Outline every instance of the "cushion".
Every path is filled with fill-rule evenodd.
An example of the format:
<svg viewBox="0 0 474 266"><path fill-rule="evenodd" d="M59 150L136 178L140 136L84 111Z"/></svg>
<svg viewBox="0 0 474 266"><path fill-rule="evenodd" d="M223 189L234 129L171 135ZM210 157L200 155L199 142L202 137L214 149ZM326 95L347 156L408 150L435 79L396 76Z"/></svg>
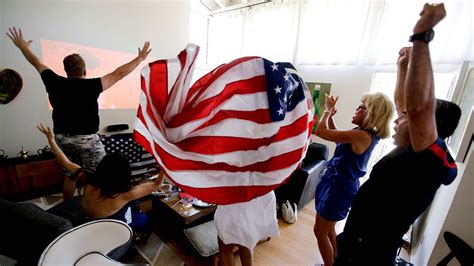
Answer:
<svg viewBox="0 0 474 266"><path fill-rule="evenodd" d="M314 164L315 163L321 160L327 160L329 151L327 146L325 144L317 143L311 143L308 147L305 157L302 161L302 165L303 167Z"/></svg>
<svg viewBox="0 0 474 266"><path fill-rule="evenodd" d="M184 229L184 233L191 243L201 256L208 257L218 253L219 251L217 231L216 227L213 220L190 228Z"/></svg>

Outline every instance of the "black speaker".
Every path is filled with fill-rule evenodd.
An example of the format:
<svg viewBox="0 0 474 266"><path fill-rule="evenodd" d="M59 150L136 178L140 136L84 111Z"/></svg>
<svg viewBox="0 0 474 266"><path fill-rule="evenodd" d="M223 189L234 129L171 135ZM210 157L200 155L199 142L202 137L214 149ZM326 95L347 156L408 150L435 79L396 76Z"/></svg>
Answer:
<svg viewBox="0 0 474 266"><path fill-rule="evenodd" d="M112 132L125 130L129 129L129 128L128 124L114 124L116 125L111 125L107 126L107 129L105 129L109 132Z"/></svg>

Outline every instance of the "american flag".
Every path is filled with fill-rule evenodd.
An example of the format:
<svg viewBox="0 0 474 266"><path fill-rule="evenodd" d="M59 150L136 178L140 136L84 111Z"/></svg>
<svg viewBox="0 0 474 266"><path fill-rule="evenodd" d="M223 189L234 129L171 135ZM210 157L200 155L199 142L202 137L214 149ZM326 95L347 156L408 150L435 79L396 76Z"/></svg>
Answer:
<svg viewBox="0 0 474 266"><path fill-rule="evenodd" d="M295 171L305 154L312 128L314 109L309 90L290 63L275 63L260 57L243 57L218 67L190 86L199 47L190 43L175 59L161 60L150 63L142 69L141 76L142 93L134 127L134 137L149 153L153 154L161 168L173 182L186 192L206 202L221 204L229 204L248 201L275 189Z"/></svg>

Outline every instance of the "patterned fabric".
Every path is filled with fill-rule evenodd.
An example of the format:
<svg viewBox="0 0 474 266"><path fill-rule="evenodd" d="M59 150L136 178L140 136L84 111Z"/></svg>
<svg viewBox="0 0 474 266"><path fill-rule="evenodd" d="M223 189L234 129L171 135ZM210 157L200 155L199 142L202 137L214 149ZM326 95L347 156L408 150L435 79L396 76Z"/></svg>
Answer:
<svg viewBox="0 0 474 266"><path fill-rule="evenodd" d="M133 138L131 133L124 133L122 134L116 134L108 136L102 136L101 140L104 144L106 153L118 152L125 156L129 161L132 172L132 178L134 179L143 177L147 177L156 173L159 168L153 156L143 149L141 145L135 142Z"/></svg>
<svg viewBox="0 0 474 266"><path fill-rule="evenodd" d="M102 143L98 134L82 135L76 135L70 136L62 134L56 134L55 139L58 145L68 158L75 163L79 164L84 168L94 170L105 155L104 145Z"/></svg>
<svg viewBox="0 0 474 266"><path fill-rule="evenodd" d="M306 152L313 123L314 108L309 90L292 65L288 63L275 63L260 57L243 57L217 67L191 86L191 78L199 49L196 45L190 44L175 59L154 61L142 69L142 93L134 129L134 138L148 151L153 154L164 171L175 183L188 193L204 201L219 204L230 204L247 201L272 191L288 178L299 165Z"/></svg>
<svg viewBox="0 0 474 266"><path fill-rule="evenodd" d="M129 159L129 163L133 163L142 161L143 149L140 145L133 140L131 134L116 134L109 136L102 136L102 139L101 139L105 146L105 150L107 154L115 152L119 152Z"/></svg>

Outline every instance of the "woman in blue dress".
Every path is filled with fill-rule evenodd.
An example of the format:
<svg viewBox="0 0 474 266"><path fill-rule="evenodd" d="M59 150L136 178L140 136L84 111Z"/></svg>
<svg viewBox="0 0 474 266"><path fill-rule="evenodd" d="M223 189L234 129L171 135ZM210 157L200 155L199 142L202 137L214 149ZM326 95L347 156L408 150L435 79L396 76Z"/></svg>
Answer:
<svg viewBox="0 0 474 266"><path fill-rule="evenodd" d="M367 164L374 148L381 138L387 138L391 135L389 126L394 112L393 104L387 96L381 93L366 94L362 97L361 102L352 118L352 123L358 127L348 130L338 130L334 124L333 117L337 111L336 106L338 97L326 95L325 110L316 130L316 135L326 140L336 142L336 148L333 156L329 161L315 192L316 210L316 216L314 228L314 232L317 239L319 249L325 265L332 265L336 252L336 237L335 226L337 222L344 219L347 215L359 186L359 179L366 174Z"/></svg>

